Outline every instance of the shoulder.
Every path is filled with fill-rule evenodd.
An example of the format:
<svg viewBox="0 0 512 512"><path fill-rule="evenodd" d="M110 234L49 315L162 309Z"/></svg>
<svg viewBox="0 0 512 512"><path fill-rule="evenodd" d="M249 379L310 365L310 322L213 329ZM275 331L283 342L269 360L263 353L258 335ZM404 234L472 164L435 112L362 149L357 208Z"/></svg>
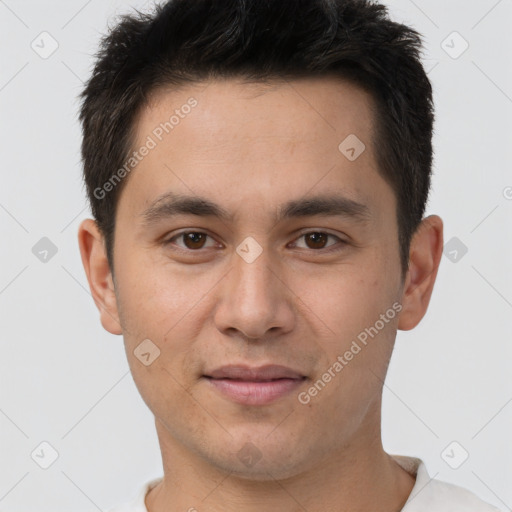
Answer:
<svg viewBox="0 0 512 512"><path fill-rule="evenodd" d="M415 478L415 483L406 503L401 512L459 512L462 510L467 510L473 512L502 512L501 510L485 502L473 493L465 488L446 482L432 478L428 474L425 464L419 458L396 455L391 455L398 464Z"/></svg>
<svg viewBox="0 0 512 512"><path fill-rule="evenodd" d="M419 501L418 507L413 506L416 499L411 495L411 512L421 512L425 511L434 512L460 512L460 510L471 510L471 512L501 512L499 509L485 502L470 491L459 486L435 479L431 479L424 489L425 493L424 497L420 499L421 493L419 492L417 497ZM404 512L409 510L406 506Z"/></svg>
<svg viewBox="0 0 512 512"><path fill-rule="evenodd" d="M107 510L107 512L148 512L145 503L145 498L147 493L162 480L162 476L151 480L142 485L137 492L136 497L132 501L126 502L113 508Z"/></svg>

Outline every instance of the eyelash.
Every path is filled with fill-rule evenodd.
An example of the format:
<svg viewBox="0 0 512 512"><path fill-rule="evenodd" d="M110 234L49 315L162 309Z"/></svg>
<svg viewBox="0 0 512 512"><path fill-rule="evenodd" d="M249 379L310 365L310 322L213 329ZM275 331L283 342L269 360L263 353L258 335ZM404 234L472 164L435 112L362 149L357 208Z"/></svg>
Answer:
<svg viewBox="0 0 512 512"><path fill-rule="evenodd" d="M300 234L295 240L297 240L311 234L319 234L326 235L337 240L339 244L333 244L327 248L313 249L308 250L318 253L324 253L324 254L342 250L348 242L333 234L327 232L316 230L310 230ZM200 234L208 236L209 238L213 238L209 234L202 231L196 231L191 230L187 231L183 231L162 242L164 246L174 245L173 241L188 234ZM204 248L195 249L183 248L176 245L178 251L189 253L204 251Z"/></svg>

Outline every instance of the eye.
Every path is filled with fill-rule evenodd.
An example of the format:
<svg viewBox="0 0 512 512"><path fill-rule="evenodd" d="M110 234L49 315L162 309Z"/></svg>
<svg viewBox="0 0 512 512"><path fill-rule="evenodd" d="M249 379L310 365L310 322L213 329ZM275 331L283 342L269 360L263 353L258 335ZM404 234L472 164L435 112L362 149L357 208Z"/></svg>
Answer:
<svg viewBox="0 0 512 512"><path fill-rule="evenodd" d="M296 247L310 249L319 252L321 251L328 252L342 249L346 242L337 236L330 233L319 231L310 231L301 234L296 240L304 239L305 243L305 247L298 246L296 242L291 243L292 247ZM212 237L205 232L197 231L185 231L175 235L164 241L164 245L173 245L180 250L187 251L198 251L210 247L215 247L215 242L209 246L205 244L209 237L214 242ZM333 239L335 243L327 244L329 239ZM177 243L178 239L182 244Z"/></svg>
<svg viewBox="0 0 512 512"><path fill-rule="evenodd" d="M179 248L185 250L194 250L203 249L205 246L205 242L207 238L211 238L208 234L198 231L189 231L180 233L165 241L164 244L167 245L171 244L175 245ZM184 246L175 243L174 240L181 240L184 244Z"/></svg>
<svg viewBox="0 0 512 512"><path fill-rule="evenodd" d="M312 231L301 234L297 240L304 239L306 244L306 249L320 250L328 248L332 246L340 245L342 246L346 244L342 239L332 234L324 232L318 231ZM340 244L334 243L326 246L327 240L330 238L337 240ZM333 249L327 249L327 251L331 251ZM340 246L335 249L341 248ZM296 246L296 243L293 244Z"/></svg>

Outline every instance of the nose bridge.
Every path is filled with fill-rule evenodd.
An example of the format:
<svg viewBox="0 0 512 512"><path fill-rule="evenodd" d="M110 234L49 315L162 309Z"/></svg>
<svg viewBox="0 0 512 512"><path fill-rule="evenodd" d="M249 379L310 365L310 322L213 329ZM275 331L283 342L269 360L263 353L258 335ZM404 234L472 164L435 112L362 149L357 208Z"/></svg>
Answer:
<svg viewBox="0 0 512 512"><path fill-rule="evenodd" d="M279 327L288 330L292 326L293 314L282 276L279 277L279 266L268 250L258 244L255 240L248 236L237 248L233 255L232 270L226 275L227 279L223 288L221 301L216 313L216 321L219 329L226 329L233 328L252 338L261 338L270 329Z"/></svg>
<svg viewBox="0 0 512 512"><path fill-rule="evenodd" d="M236 254L233 258L233 264L231 296L236 299L239 304L245 304L249 307L260 309L271 309L273 302L278 298L279 290L276 289L275 276L275 264L272 266L272 257L269 251L258 244L252 237L248 237L237 247Z"/></svg>

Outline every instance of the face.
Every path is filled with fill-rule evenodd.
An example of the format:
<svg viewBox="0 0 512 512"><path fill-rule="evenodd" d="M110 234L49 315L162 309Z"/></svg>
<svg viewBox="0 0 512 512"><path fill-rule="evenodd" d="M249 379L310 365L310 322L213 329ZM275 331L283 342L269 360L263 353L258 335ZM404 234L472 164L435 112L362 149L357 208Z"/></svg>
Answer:
<svg viewBox="0 0 512 512"><path fill-rule="evenodd" d="M118 203L114 250L116 312L122 327L128 360L138 389L155 417L162 448L184 450L215 467L256 479L291 476L319 464L331 454L344 450L356 453L373 441L380 426L380 400L383 381L395 338L403 288L400 267L395 193L377 172L372 132L372 98L357 87L332 78L298 80L264 87L228 80L157 92L138 117L136 147L152 146L131 173ZM161 126L176 113L172 128Z"/></svg>

